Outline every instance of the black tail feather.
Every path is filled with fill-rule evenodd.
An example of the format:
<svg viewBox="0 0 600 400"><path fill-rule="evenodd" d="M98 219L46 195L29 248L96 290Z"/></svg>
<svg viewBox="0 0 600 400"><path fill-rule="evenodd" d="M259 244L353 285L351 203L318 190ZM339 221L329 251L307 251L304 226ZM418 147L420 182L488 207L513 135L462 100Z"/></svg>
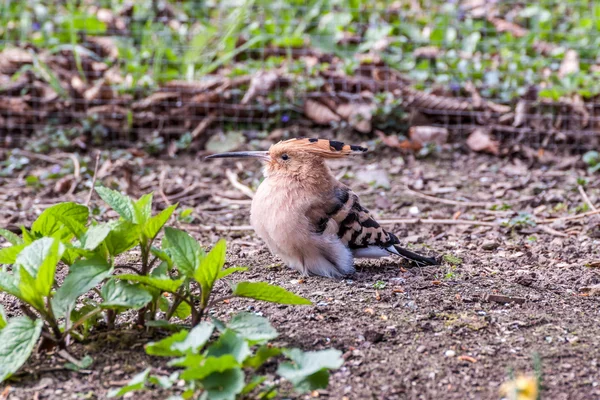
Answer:
<svg viewBox="0 0 600 400"><path fill-rule="evenodd" d="M439 262L435 258L431 258L420 255L405 249L395 244L394 247L399 254L404 257L419 264L432 265L439 265Z"/></svg>

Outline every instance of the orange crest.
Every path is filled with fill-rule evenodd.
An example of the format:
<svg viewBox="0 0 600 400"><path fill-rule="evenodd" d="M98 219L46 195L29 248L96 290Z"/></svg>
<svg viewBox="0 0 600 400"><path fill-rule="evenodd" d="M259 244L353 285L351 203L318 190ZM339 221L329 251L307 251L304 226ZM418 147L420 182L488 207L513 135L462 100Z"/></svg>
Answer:
<svg viewBox="0 0 600 400"><path fill-rule="evenodd" d="M367 148L356 145L348 145L338 141L332 140L313 138L298 138L279 142L271 146L269 153L274 154L301 152L317 155L324 158L340 158L351 155L357 154L361 154L367 151Z"/></svg>

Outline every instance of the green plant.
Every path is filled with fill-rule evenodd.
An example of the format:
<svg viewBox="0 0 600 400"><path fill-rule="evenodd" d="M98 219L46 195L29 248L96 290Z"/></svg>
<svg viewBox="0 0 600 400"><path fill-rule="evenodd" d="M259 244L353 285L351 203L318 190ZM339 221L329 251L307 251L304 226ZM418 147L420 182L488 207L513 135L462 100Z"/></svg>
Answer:
<svg viewBox="0 0 600 400"><path fill-rule="evenodd" d="M296 348L288 349L275 346L269 342L279 335L266 318L250 313L240 313L233 316L227 324L214 318L212 322L203 322L190 330L182 330L160 341L147 344L145 350L148 355L172 358L169 364L178 369L170 375L152 374L152 368L148 368L131 379L127 385L109 393L109 397L120 397L131 391L142 390L155 386L178 392L177 398L228 399L246 398L251 399L271 399L278 395L278 384L273 382L265 372L264 364L271 359L283 356L289 360L279 364L276 374L292 383L296 391L301 393L327 387L329 378L329 370L338 369L343 363L340 351L331 349L314 352L304 352ZM209 340L216 329L218 333L215 339L209 345ZM179 380L183 381L184 385L173 386Z"/></svg>
<svg viewBox="0 0 600 400"><path fill-rule="evenodd" d="M379 290L384 289L387 285L387 283L383 281L379 280L373 284L373 286L374 288Z"/></svg>
<svg viewBox="0 0 600 400"><path fill-rule="evenodd" d="M586 163L588 167L588 172L591 174L600 171L600 154L596 151L589 151L583 155L583 159L584 163Z"/></svg>
<svg viewBox="0 0 600 400"><path fill-rule="evenodd" d="M138 310L138 323L164 327L174 315L182 320L191 315L192 327L199 324L207 309L220 303L220 299L210 300L214 284L233 273L247 270L240 267L225 268L225 242L221 239L207 255L198 242L185 232L168 227L160 249L152 245L177 206L171 206L152 216L152 194L148 194L135 201L113 190L99 187L95 190L120 215L120 219L101 223L89 219L89 210L87 206L70 202L58 204L47 209L34 221L30 229L22 228L22 237L1 228L0 233L12 246L0 249L0 264L7 265L0 272L0 290L18 298L24 316L6 320L3 315L0 321L0 334L5 340L0 341L0 380L4 380L12 374L26 361L41 335L63 350L67 349L69 336L78 339L86 337L102 313L109 326L113 325L117 314L126 310ZM311 304L311 302L280 287L261 282L240 282L230 285L231 293L226 297L244 297L284 304ZM60 260L69 268L62 284L56 285L55 276ZM132 264L126 262L125 253L135 247L140 248L140 261ZM80 297L91 290L96 291L101 300L77 301ZM126 274L115 274L123 270L135 272Z"/></svg>
<svg viewBox="0 0 600 400"><path fill-rule="evenodd" d="M520 229L522 228L536 226L535 218L532 214L525 212L519 212L517 216L510 219L506 221L502 222L502 226L507 227L513 229Z"/></svg>
<svg viewBox="0 0 600 400"><path fill-rule="evenodd" d="M454 255L450 254L447 254L443 255L443 260L450 264L455 265L461 265L463 261L462 259Z"/></svg>

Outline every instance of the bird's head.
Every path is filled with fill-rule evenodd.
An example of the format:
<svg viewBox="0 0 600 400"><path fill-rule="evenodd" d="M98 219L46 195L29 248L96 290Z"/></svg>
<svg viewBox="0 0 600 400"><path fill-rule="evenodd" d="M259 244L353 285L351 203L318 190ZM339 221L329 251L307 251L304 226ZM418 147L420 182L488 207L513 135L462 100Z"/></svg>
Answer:
<svg viewBox="0 0 600 400"><path fill-rule="evenodd" d="M301 175L310 172L314 167L323 165L325 159L330 159L341 158L352 155L366 152L367 148L354 145L348 145L338 141L324 139L310 138L300 138L296 139L292 139L273 144L268 151L229 152L216 154L206 157L206 159L223 158L259 158L266 163L266 174L271 175L277 173L286 174Z"/></svg>

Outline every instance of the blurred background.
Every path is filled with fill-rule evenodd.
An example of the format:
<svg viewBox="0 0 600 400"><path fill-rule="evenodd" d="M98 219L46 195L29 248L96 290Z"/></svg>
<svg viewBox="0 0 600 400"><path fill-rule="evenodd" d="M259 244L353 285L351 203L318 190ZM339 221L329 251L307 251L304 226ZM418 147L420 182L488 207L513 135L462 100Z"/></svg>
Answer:
<svg viewBox="0 0 600 400"><path fill-rule="evenodd" d="M99 145L140 148L150 154L174 155L184 150L230 150L255 140L307 135L320 129L323 137L345 131L359 140L423 154L448 143L475 151L497 154L516 153L540 157L544 151L585 153L597 149L600 141L600 78L600 4L584 0L523 2L519 1L452 0L444 1L275 0L175 1L156 0L6 1L0 2L0 144L4 147L20 147L37 153L58 149L82 149ZM597 152L586 156L594 166L598 161Z"/></svg>

